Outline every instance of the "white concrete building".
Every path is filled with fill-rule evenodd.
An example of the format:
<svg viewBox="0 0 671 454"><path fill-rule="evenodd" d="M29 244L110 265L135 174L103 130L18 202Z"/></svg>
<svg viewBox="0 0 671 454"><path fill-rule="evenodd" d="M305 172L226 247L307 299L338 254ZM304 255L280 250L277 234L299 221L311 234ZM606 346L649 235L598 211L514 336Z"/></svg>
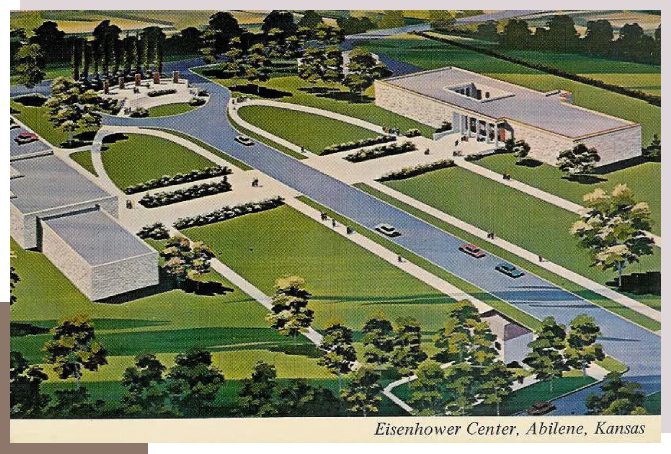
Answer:
<svg viewBox="0 0 671 454"><path fill-rule="evenodd" d="M528 345L533 339L533 332L530 330L518 324L497 312L492 310L481 315L482 320L489 324L491 332L497 336L496 347L500 354L502 360L506 365L515 362L521 365L529 350Z"/></svg>
<svg viewBox="0 0 671 454"><path fill-rule="evenodd" d="M474 140L491 145L492 150L503 146L503 142L509 138L525 140L530 146L530 157L554 166L560 152L581 143L597 149L601 159L599 165L609 164L641 155L641 125L632 122L572 105L572 95L559 90L543 93L455 67L454 66L375 81L375 96L377 105L391 111L437 128L448 122L452 124L449 134L461 141Z"/></svg>

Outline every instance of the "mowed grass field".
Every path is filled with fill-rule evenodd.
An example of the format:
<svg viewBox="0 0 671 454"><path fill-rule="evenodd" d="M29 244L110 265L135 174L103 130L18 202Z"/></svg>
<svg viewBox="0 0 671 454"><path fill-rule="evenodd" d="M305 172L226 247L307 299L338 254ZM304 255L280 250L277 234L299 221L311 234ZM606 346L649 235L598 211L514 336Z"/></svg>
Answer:
<svg viewBox="0 0 671 454"><path fill-rule="evenodd" d="M322 329L331 321L339 320L355 331L359 331L367 320L381 311L392 321L401 316L417 317L424 331L432 333L441 327L453 301L446 296L332 231L326 224L322 225L286 205L275 209L205 226L187 229L182 233L194 240L200 240L210 245L220 259L268 295L272 294L275 281L279 276L298 275L306 279L306 286L313 296L309 306L315 311L314 328Z"/></svg>
<svg viewBox="0 0 671 454"><path fill-rule="evenodd" d="M409 179L387 182L387 185L429 205L509 241L562 266L598 282L605 284L615 278L616 273L592 267L589 253L578 246L577 241L569 232L571 225L578 219L577 215L459 167L453 167L436 171ZM632 265L626 269L624 273L652 271L659 271L661 255L659 248L655 248L655 255L643 257L640 263ZM661 304L659 295L629 295L658 310Z"/></svg>
<svg viewBox="0 0 671 454"><path fill-rule="evenodd" d="M97 177L97 173L93 165L92 158L90 150L85 150L83 151L72 152L69 156L72 160L76 162L82 167Z"/></svg>
<svg viewBox="0 0 671 454"><path fill-rule="evenodd" d="M215 165L211 161L184 147L169 140L153 136L138 134L129 134L123 138L106 145L107 149L102 152L102 160L106 171L115 184L121 189L166 175L173 175L177 173L185 173Z"/></svg>
<svg viewBox="0 0 671 454"><path fill-rule="evenodd" d="M10 100L10 106L12 110L12 114L19 120L51 144L58 147L66 144L68 137L67 133L55 128L49 121L48 111L46 107L39 107L25 106L13 100ZM92 132L98 129L97 128L92 128L85 131Z"/></svg>
<svg viewBox="0 0 671 454"><path fill-rule="evenodd" d="M613 92L548 74L476 52L444 43L430 40L381 39L368 41L362 45L372 52L385 55L395 59L404 61L425 69L433 69L452 65L543 92L558 89L572 91L576 105L639 123L642 125L643 145L647 145L655 134L660 135L661 125L661 109L646 102Z"/></svg>

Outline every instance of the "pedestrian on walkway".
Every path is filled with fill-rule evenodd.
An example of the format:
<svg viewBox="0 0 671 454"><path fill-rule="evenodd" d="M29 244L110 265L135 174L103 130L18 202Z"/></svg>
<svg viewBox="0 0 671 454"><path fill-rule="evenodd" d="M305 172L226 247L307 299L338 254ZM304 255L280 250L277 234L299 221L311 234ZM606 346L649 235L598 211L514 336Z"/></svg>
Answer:
<svg viewBox="0 0 671 454"><path fill-rule="evenodd" d="M336 221L334 220L336 219L332 219L332 226L334 229L337 225Z"/></svg>
<svg viewBox="0 0 671 454"><path fill-rule="evenodd" d="M538 257L539 262L543 262L543 258L540 254Z"/></svg>
<svg viewBox="0 0 671 454"><path fill-rule="evenodd" d="M424 152L425 155L429 155L430 153L430 149L428 148L426 148Z"/></svg>
<svg viewBox="0 0 671 454"><path fill-rule="evenodd" d="M399 263L402 263L403 261L403 259L400 254L399 256L398 254L397 259Z"/></svg>

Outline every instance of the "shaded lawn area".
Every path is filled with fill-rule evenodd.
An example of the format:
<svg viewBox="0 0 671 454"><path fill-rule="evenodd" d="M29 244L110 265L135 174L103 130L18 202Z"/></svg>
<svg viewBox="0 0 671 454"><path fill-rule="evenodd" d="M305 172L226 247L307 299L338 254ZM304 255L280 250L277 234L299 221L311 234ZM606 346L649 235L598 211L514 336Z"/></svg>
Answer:
<svg viewBox="0 0 671 454"><path fill-rule="evenodd" d="M160 117L165 116L176 115L191 111L196 108L187 103L173 103L152 107L148 109L149 117Z"/></svg>
<svg viewBox="0 0 671 454"><path fill-rule="evenodd" d="M314 295L310 305L315 312L314 328L321 329L331 321L338 320L355 331L360 330L367 319L382 312L392 321L401 316L416 316L425 332L434 332L441 326L450 309L451 299L318 223L286 205L275 209L248 215L206 226L186 229L183 233L193 240L201 240L210 245L218 256L229 266L267 294L272 294L275 281L279 276L298 275L306 279L306 287Z"/></svg>
<svg viewBox="0 0 671 454"><path fill-rule="evenodd" d="M193 170L214 166L212 162L200 155L178 144L163 138L139 134L127 134L125 139L121 139L107 145L107 149L102 154L102 160L106 171L115 184L121 189L166 175L174 175L178 173L187 173Z"/></svg>
<svg viewBox="0 0 671 454"><path fill-rule="evenodd" d="M69 64L57 63L50 63L45 65L44 72L45 70L45 75L44 80L49 80L54 79L58 77L72 77L72 66L68 63ZM10 66L10 85L14 85L18 84L18 76L13 70Z"/></svg>
<svg viewBox="0 0 671 454"><path fill-rule="evenodd" d="M643 405L646 410L648 414L657 415L661 415L661 392L658 392L645 397L644 405Z"/></svg>
<svg viewBox="0 0 671 454"><path fill-rule="evenodd" d="M603 284L613 280L617 273L592 267L589 252L579 247L577 241L569 232L571 225L578 219L577 215L459 167L454 167L433 172L404 180L390 181L385 184L416 199L509 241L577 273ZM653 256L642 257L641 262L625 269L625 273L660 270L660 249L655 247ZM660 306L659 295L630 295L646 304L659 310Z"/></svg>
<svg viewBox="0 0 671 454"><path fill-rule="evenodd" d="M98 176L97 172L96 172L92 162L91 152L89 149L84 151L80 151L74 152L69 155L72 160L76 162L82 167L92 174Z"/></svg>
<svg viewBox="0 0 671 454"><path fill-rule="evenodd" d="M364 139L378 136L379 134L364 128L326 117L304 112L267 106L244 106L239 108L238 113L242 119L266 131L317 154L321 154L324 148L334 144Z"/></svg>
<svg viewBox="0 0 671 454"><path fill-rule="evenodd" d="M572 91L576 105L642 124L643 145L647 145L655 134L660 135L661 125L661 108L631 97L545 73L474 51L427 39L417 40L390 39L369 40L361 45L370 51L412 64L425 69L433 69L448 66L455 66L543 92L558 89Z"/></svg>
<svg viewBox="0 0 671 454"><path fill-rule="evenodd" d="M562 178L563 174L558 168L545 164L535 167L516 165L514 156L507 154L495 154L473 162L498 173L509 173L512 178L579 204L583 204L583 196L597 188L601 188L609 192L618 184L626 184L634 193L637 200L644 201L650 205L653 223L652 232L658 235L661 231L661 163L648 162L607 173L595 175L596 181L587 183Z"/></svg>
<svg viewBox="0 0 671 454"><path fill-rule="evenodd" d="M660 323L620 304L584 288L561 276L555 274L504 249L483 240L450 224L378 191L364 183L358 183L354 186L445 231L454 235L469 243L474 244L487 250L505 260L515 264L597 305L605 308L648 329L656 331L662 328ZM536 319L528 315L524 318L519 318L512 312L507 312L506 307L511 308L519 313L526 314L506 303L500 301L493 297L490 301L486 299L489 294L469 283L456 284L459 288L479 298L496 309L531 328L535 329L538 325ZM406 256L438 276L446 271L406 251ZM658 305L660 296L649 295ZM449 281L449 272L444 278ZM647 295L638 295L642 298Z"/></svg>
<svg viewBox="0 0 671 454"><path fill-rule="evenodd" d="M18 113L12 113L16 118L30 128L53 146L61 147L67 144L68 137L67 133L55 128L49 121L48 111L46 107L37 107L25 106L13 100L10 100L11 109ZM88 128L75 135L74 139L76 140L82 136L87 137L83 142L91 143L94 135L93 132L99 128Z"/></svg>

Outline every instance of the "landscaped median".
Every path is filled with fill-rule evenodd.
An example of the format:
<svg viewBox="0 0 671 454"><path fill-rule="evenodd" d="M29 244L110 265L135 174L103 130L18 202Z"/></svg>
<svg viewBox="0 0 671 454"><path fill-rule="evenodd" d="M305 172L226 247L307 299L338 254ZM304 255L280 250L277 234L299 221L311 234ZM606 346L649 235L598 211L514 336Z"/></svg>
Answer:
<svg viewBox="0 0 671 454"><path fill-rule="evenodd" d="M140 204L148 208L153 208L181 202L229 191L232 189L231 185L228 181L226 176L220 181L212 183L204 183L173 191L168 191L151 194L145 194L139 201Z"/></svg>
<svg viewBox="0 0 671 454"><path fill-rule="evenodd" d="M416 145L411 142L407 141L400 144L396 143L374 147L366 149L362 149L342 157L347 161L355 163L383 157L401 154L413 151L417 149Z"/></svg>
<svg viewBox="0 0 671 454"><path fill-rule="evenodd" d="M165 175L158 179L151 180L131 186L125 188L124 191L127 194L132 194L149 190L173 185L182 184L194 181L216 177L229 175L233 172L227 167L223 166L214 166L192 171L188 173L184 174L179 173L172 176Z"/></svg>

